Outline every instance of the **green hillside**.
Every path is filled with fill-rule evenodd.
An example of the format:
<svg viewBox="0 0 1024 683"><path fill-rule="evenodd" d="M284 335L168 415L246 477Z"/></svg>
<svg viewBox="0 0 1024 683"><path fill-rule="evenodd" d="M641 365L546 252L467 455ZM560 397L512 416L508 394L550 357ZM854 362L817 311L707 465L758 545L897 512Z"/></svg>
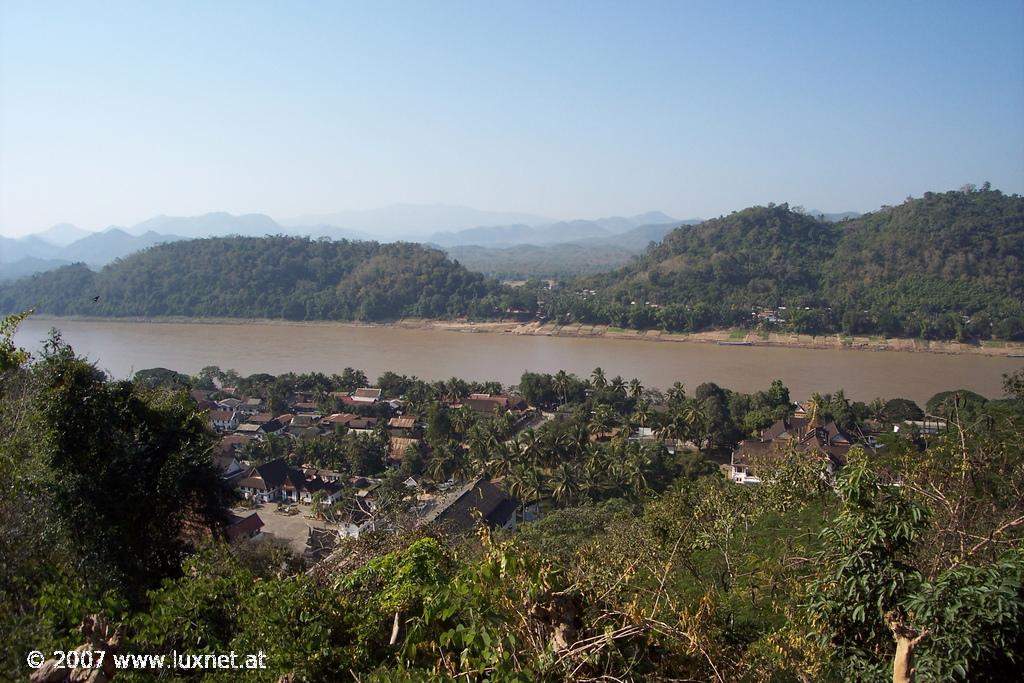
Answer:
<svg viewBox="0 0 1024 683"><path fill-rule="evenodd" d="M78 263L0 287L0 310L16 311L34 307L37 312L58 315L259 317L292 319L381 320L406 316L439 317L472 316L489 317L512 305L531 305L530 301L514 302L511 297L524 297L449 260L442 252L414 244L336 241L281 236L264 238L234 237L202 239L160 245L119 260L95 273Z"/></svg>
<svg viewBox="0 0 1024 683"><path fill-rule="evenodd" d="M594 258L594 247L577 245L510 250L462 250L454 261L441 251L415 244L336 241L289 237L224 237L163 244L118 260L97 273L77 264L0 286L0 311L13 312L30 308L54 315L231 317L306 320L386 320L405 316L490 318L515 310L553 320L682 331L743 327L811 334L834 333L952 339L1024 339L1024 198L987 189L934 193L849 220L829 222L782 204L751 208L670 232L663 241L615 271L600 273L609 254ZM460 264L463 258L472 268L505 278L523 270L523 258L569 279L575 272L584 276L556 289L508 288Z"/></svg>
<svg viewBox="0 0 1024 683"><path fill-rule="evenodd" d="M736 326L759 326L805 333L885 334L933 338L1024 338L1024 198L987 190L934 193L854 219L832 224L790 209L788 205L754 207L695 226L679 228L634 263L612 273L585 279L549 299L547 314L558 319L680 331Z"/></svg>

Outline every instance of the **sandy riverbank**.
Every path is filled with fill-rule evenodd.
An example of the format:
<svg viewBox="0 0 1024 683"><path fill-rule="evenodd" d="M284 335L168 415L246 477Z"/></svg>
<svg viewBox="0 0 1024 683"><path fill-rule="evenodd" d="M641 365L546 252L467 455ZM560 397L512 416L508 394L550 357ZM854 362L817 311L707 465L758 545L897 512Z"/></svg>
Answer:
<svg viewBox="0 0 1024 683"><path fill-rule="evenodd" d="M631 330L602 325L560 325L536 322L497 321L475 322L460 320L433 320L408 318L390 322L290 321L279 319L202 318L174 317L145 318L64 317L34 315L33 319L43 321L71 320L119 323L131 322L236 325L284 325L427 329L468 333L490 333L514 335L617 339L656 342L731 344L741 343L758 346L816 349L844 349L868 351L893 351L960 355L964 354L1010 357L1024 356L1024 343L1010 342L985 342L979 345L900 338L829 335L818 336L738 330L719 330L688 334L669 333L656 330Z"/></svg>

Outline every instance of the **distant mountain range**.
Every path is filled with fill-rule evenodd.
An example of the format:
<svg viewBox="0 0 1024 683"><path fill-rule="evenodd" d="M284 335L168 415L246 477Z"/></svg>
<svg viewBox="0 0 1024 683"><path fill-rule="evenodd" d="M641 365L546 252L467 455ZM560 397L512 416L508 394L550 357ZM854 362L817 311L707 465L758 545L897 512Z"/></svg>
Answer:
<svg viewBox="0 0 1024 683"><path fill-rule="evenodd" d="M546 224L492 227L452 232L451 241L512 238L545 240L541 245L446 247L451 257L419 244L321 240L304 237L219 237L192 241L150 230L138 236L120 229L89 236L64 247L48 246L66 260L99 259L149 241L174 241L139 251L96 272L79 263L0 285L0 313L31 309L55 315L265 317L318 320L385 320L403 316L488 318L514 311L552 321L683 332L753 326L802 334L881 335L943 340L1024 339L1024 198L988 189L932 193L847 220L824 217L786 204L751 207L692 225L671 222L625 227L661 215ZM253 230L271 226L260 218L229 217L150 221L143 227L180 228L185 220L221 225L236 218ZM565 278L568 286L505 288L471 268L506 280ZM32 252L48 244L34 236L4 243ZM46 258L31 252L24 259Z"/></svg>
<svg viewBox="0 0 1024 683"><path fill-rule="evenodd" d="M224 212L215 212L198 216L188 217L177 217L163 215L151 218L125 230L132 235L142 235L149 232L178 235L183 238L198 238L231 234L246 236L261 236L275 234L282 232L281 226L271 218L263 214L247 214L235 216Z"/></svg>
<svg viewBox="0 0 1024 683"><path fill-rule="evenodd" d="M700 221L679 221L659 212L651 212L630 217L611 217L592 220L580 220L556 222L533 226L520 224L479 227L455 232L436 233L425 238L425 242L441 247L468 246L507 247L520 244L536 245L586 242L594 244L601 244L636 229L643 228L650 234L659 234L658 240L671 229L681 224ZM639 233L631 237L643 240L643 234ZM650 240L646 239L640 245L640 249L644 248Z"/></svg>
<svg viewBox="0 0 1024 683"><path fill-rule="evenodd" d="M157 244L185 239L181 236L158 233L151 231L138 235L133 235L119 228L112 228L100 233L83 232L87 235L64 246L49 242L35 235L20 239L0 238L0 279L14 279L35 273L53 269L74 262L80 262L96 268ZM65 238L73 233L65 229L58 233ZM52 229L40 235L52 233Z"/></svg>
<svg viewBox="0 0 1024 683"><path fill-rule="evenodd" d="M35 236L51 244L59 246L65 246L94 233L69 223L62 223L53 226L47 230L37 234Z"/></svg>
<svg viewBox="0 0 1024 683"><path fill-rule="evenodd" d="M378 240L407 239L444 231L456 231L483 226L508 225L524 225L529 226L551 223L551 219L527 213L486 211L461 206L399 204L391 206L362 211L347 211L324 214L311 214L280 221L292 233L306 234L303 230L309 226L330 226L343 232L370 233Z"/></svg>
<svg viewBox="0 0 1024 683"><path fill-rule="evenodd" d="M287 227L264 214L235 215L219 212L190 217L158 216L129 227L112 226L103 232L91 232L68 223L62 223L40 233L17 239L0 237L0 279L14 279L75 262L82 262L95 269L133 253L164 242L232 235L259 237L268 235L285 234L336 239L423 242L442 247L473 246L488 248L571 243L589 266L582 273L620 265L681 223L661 212L651 212L634 216L553 222L534 215L481 211L464 207L399 205L378 210L305 217L288 222ZM517 219L521 221L513 224L474 223L471 227L416 237L408 233L440 225L457 228L471 221ZM486 254L482 258L490 263L500 259L502 254ZM350 221L361 229L339 227L338 223ZM375 236L370 232L393 234L392 239ZM523 272L539 273L532 265ZM603 247L593 253L585 253L591 247ZM616 257L611 254L617 250L622 253ZM525 256L536 253L526 250Z"/></svg>
<svg viewBox="0 0 1024 683"><path fill-rule="evenodd" d="M680 222L640 226L618 234L593 236L567 242L549 243L542 239L539 244L520 244L509 246L456 245L442 248L451 257L471 270L504 280L549 279L570 279L577 276L599 274L624 265L643 252L653 243L657 244L671 231L699 221Z"/></svg>

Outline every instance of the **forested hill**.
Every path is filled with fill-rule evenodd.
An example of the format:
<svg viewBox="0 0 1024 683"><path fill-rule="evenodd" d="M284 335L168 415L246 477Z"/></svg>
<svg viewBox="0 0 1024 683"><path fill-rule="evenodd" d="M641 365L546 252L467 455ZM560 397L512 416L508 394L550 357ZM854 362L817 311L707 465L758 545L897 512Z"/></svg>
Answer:
<svg viewBox="0 0 1024 683"><path fill-rule="evenodd" d="M337 241L278 236L274 237L228 237L193 240L160 245L119 260L95 272L78 263L0 287L0 309L9 313L35 307L36 312L58 315L257 317L294 319L379 320L404 316L444 317L493 315L511 304L510 298L518 295L448 259L442 252L415 244Z"/></svg>
<svg viewBox="0 0 1024 683"><path fill-rule="evenodd" d="M558 319L632 327L690 331L719 327L755 325L804 333L882 334L931 338L1024 338L1024 199L995 190L971 190L930 194L853 219L832 223L790 209L788 205L754 207L694 226L680 227L636 261L619 270L579 281L573 291L550 298L548 314Z"/></svg>

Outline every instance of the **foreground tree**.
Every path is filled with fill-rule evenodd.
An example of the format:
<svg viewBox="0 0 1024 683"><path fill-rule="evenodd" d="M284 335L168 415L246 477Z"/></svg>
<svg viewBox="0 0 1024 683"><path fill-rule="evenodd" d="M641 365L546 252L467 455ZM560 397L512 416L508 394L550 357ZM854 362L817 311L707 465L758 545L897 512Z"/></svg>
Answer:
<svg viewBox="0 0 1024 683"><path fill-rule="evenodd" d="M37 386L30 400L35 415L31 427L37 439L36 459L45 472L41 494L49 496L60 523L82 563L82 580L88 587L111 583L134 594L177 572L192 540L221 524L227 494L211 464L212 437L184 392L151 391L131 382L109 382L93 365L76 357L72 349L55 335L31 370Z"/></svg>

